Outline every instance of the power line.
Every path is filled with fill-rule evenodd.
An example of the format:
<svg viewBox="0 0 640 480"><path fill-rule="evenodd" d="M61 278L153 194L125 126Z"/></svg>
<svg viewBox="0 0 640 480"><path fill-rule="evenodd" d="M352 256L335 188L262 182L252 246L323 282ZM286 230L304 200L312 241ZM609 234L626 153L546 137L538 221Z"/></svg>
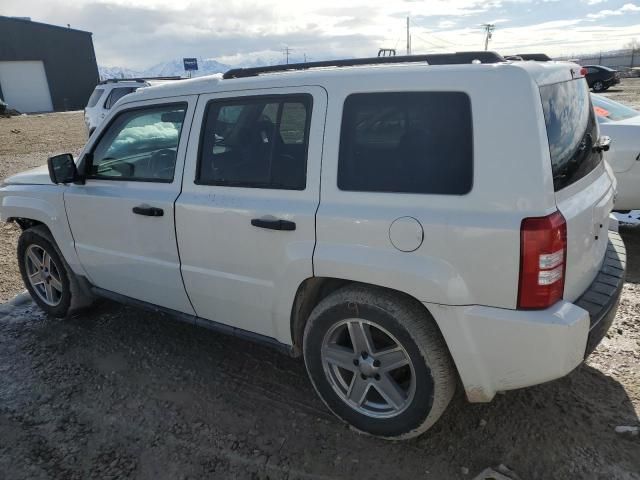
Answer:
<svg viewBox="0 0 640 480"><path fill-rule="evenodd" d="M438 37L431 32L426 26L417 24L413 19L411 19L411 23L417 28L421 28L428 31L429 36L435 40L444 44L447 44L451 46L455 46L455 43L449 41L445 39Z"/></svg>
<svg viewBox="0 0 640 480"><path fill-rule="evenodd" d="M487 51L488 49L489 40L492 38L492 34L495 28L495 24L487 23L483 24L480 25L482 26L485 31L485 41L484 50Z"/></svg>
<svg viewBox="0 0 640 480"><path fill-rule="evenodd" d="M414 36L423 42L436 49L447 49L448 47L436 44L426 39L421 36L414 33L412 36L413 38Z"/></svg>
<svg viewBox="0 0 640 480"><path fill-rule="evenodd" d="M283 54L285 57L286 64L289 64L289 58L290 54L293 49L292 49L287 46L286 45L283 49Z"/></svg>
<svg viewBox="0 0 640 480"><path fill-rule="evenodd" d="M409 55L411 54L411 46L410 25L410 18L411 17L407 16L406 21L406 54Z"/></svg>

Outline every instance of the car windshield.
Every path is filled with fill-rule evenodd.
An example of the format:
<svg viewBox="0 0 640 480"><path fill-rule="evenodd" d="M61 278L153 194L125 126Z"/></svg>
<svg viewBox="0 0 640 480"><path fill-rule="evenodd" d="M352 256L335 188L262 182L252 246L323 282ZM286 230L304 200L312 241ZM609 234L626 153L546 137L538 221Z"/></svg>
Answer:
<svg viewBox="0 0 640 480"><path fill-rule="evenodd" d="M594 109L599 121L616 121L625 120L640 115L640 111L635 110L627 106L602 96L598 95L592 95L592 101Z"/></svg>
<svg viewBox="0 0 640 480"><path fill-rule="evenodd" d="M588 89L587 83L581 79L540 86L540 91L547 133L555 192L579 180L595 169L602 159L602 154L592 147L598 140L597 124Z"/></svg>

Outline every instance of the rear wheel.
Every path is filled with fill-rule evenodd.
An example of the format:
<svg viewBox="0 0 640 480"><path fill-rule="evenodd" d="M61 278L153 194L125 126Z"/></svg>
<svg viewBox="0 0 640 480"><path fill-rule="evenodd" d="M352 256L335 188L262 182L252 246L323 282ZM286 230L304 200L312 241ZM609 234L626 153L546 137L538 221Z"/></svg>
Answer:
<svg viewBox="0 0 640 480"><path fill-rule="evenodd" d="M455 371L445 343L433 319L417 301L397 295L384 289L364 286L350 286L339 290L323 300L313 311L305 329L303 350L308 373L317 392L331 411L356 430L389 439L402 439L416 436L427 430L443 413L455 390Z"/></svg>
<svg viewBox="0 0 640 480"><path fill-rule="evenodd" d="M593 83L592 88L594 92L600 92L605 90L605 87L603 82L599 80L598 80Z"/></svg>
<svg viewBox="0 0 640 480"><path fill-rule="evenodd" d="M23 281L32 298L47 314L57 317L64 317L71 311L88 306L92 303L93 297L80 283L60 253L56 244L48 230L41 225L24 231L21 235L18 242L18 262Z"/></svg>

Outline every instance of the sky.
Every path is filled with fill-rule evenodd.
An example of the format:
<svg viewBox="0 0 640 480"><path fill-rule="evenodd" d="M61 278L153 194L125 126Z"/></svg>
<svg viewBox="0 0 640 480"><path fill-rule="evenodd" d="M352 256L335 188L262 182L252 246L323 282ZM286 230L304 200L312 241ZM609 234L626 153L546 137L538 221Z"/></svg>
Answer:
<svg viewBox="0 0 640 480"><path fill-rule="evenodd" d="M31 17L35 21L67 26L92 32L97 59L100 65L144 69L160 63L183 57L213 58L227 64L245 64L257 60L281 63L285 46L290 47L292 60L321 60L329 58L375 56L379 47L397 48L400 55L406 48L406 17L410 16L412 53L440 52L484 49L483 22L496 24L489 48L503 54L542 52L557 56L621 48L635 37L640 42L640 0L395 0L322 0L315 2L304 0L190 0L0 0L0 15Z"/></svg>

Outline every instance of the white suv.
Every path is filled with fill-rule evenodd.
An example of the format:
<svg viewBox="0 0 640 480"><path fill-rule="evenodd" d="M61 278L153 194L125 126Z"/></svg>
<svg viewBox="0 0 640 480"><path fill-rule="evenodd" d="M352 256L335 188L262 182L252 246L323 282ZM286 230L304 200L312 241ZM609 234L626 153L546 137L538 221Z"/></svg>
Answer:
<svg viewBox="0 0 640 480"><path fill-rule="evenodd" d="M84 110L84 118L87 129L90 136L97 127L104 119L111 109L120 98L141 88L150 86L150 83L141 79L108 79L100 82L95 88L90 97Z"/></svg>
<svg viewBox="0 0 640 480"><path fill-rule="evenodd" d="M17 253L25 284L38 305L51 315L64 316L72 309L90 304L95 295L165 310L188 322L267 343L304 358L311 381L328 408L359 431L391 439L411 438L428 429L443 413L459 382L471 402L489 402L497 392L529 386L564 376L580 364L604 336L615 314L625 272L625 248L618 235L607 231L614 198L614 178L602 158L603 149L585 81L577 64L529 62L470 64L466 55L454 54L408 58L356 60L230 71L221 79L207 77L142 89L122 98L87 143L76 164L69 154L51 158L47 167L10 177L0 192L0 217L24 228Z"/></svg>

